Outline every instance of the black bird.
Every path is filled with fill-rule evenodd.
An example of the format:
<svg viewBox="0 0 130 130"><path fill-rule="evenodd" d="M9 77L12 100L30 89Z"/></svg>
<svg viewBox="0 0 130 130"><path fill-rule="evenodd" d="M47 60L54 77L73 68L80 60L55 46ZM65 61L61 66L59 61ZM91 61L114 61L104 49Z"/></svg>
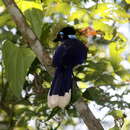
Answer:
<svg viewBox="0 0 130 130"><path fill-rule="evenodd" d="M61 45L57 48L53 57L53 64L56 68L55 74L54 78L52 82L51 88L48 94L48 106L51 108L57 107L64 108L68 105L71 98L71 94L73 78L73 69L76 65L81 64L82 64L87 57L88 48L79 40L76 37L76 32L74 28L69 26L64 28L59 32L58 33L56 39L53 41L56 42L60 41L61 43Z"/></svg>

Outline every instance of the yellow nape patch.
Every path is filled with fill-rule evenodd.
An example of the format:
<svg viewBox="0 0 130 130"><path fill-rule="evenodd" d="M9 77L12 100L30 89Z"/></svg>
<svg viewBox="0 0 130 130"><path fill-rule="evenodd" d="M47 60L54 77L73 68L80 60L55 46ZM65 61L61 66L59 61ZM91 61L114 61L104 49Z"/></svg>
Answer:
<svg viewBox="0 0 130 130"><path fill-rule="evenodd" d="M64 96L55 95L49 96L49 93L48 96L48 107L51 108L59 107L63 109L64 109L66 105L67 106L69 104L71 97L71 90L69 90L69 94L67 91Z"/></svg>

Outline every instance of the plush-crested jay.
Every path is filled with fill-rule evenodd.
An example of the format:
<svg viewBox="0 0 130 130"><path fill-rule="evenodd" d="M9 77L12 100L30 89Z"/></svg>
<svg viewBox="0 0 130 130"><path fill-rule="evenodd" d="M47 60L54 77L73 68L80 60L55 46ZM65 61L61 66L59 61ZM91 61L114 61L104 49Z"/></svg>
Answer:
<svg viewBox="0 0 130 130"><path fill-rule="evenodd" d="M58 33L56 39L53 41L56 42L60 41L61 43L61 45L57 48L53 57L53 64L56 68L55 74L54 78L52 82L51 89L49 90L48 97L48 106L51 108L57 107L64 108L68 105L71 98L72 85L73 81L73 69L76 65L81 64L83 63L87 56L87 52L88 50L86 46L79 40L77 39L75 34L76 32L74 28L69 26L64 28L59 32ZM83 32L84 34L84 29Z"/></svg>

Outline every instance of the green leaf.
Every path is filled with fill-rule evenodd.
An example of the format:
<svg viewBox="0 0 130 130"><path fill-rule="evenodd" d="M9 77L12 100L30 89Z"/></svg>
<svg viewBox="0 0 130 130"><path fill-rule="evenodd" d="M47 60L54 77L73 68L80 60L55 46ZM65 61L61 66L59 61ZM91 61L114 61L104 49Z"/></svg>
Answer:
<svg viewBox="0 0 130 130"><path fill-rule="evenodd" d="M125 118L124 117L124 115L122 111L120 110L114 110L108 114L112 115L115 119Z"/></svg>
<svg viewBox="0 0 130 130"><path fill-rule="evenodd" d="M95 85L99 86L104 85L109 85L113 84L114 77L112 76L114 75L107 74L102 74L98 76L95 82Z"/></svg>
<svg viewBox="0 0 130 130"><path fill-rule="evenodd" d="M130 4L130 0L125 0L127 4Z"/></svg>
<svg viewBox="0 0 130 130"><path fill-rule="evenodd" d="M5 68L6 72L6 76L8 80L10 88L11 88L13 95L17 96L15 97L20 97L22 88L25 80L25 77L31 64L35 57L34 53L28 48L18 47L9 41L6 41L4 44L2 50L3 48L3 55Z"/></svg>
<svg viewBox="0 0 130 130"><path fill-rule="evenodd" d="M99 89L94 87L90 87L92 88L87 88L85 92L83 93L83 97L84 97L90 100L99 100L100 96L101 98L100 93L101 93Z"/></svg>
<svg viewBox="0 0 130 130"><path fill-rule="evenodd" d="M110 55L110 60L112 64L115 69L118 68L119 65L122 59L120 55L121 55L121 54L124 50L124 48L119 48L121 47L117 48L119 47L117 46L121 46L117 43L113 42L109 45Z"/></svg>
<svg viewBox="0 0 130 130"><path fill-rule="evenodd" d="M41 10L34 8L30 9L25 11L25 15L27 19L30 23L33 30L36 34L38 38L40 38L42 31L43 21L42 23L43 18L43 14Z"/></svg>
<svg viewBox="0 0 130 130"><path fill-rule="evenodd" d="M124 125L122 126L122 130L129 130L130 128L130 120L124 119Z"/></svg>
<svg viewBox="0 0 130 130"><path fill-rule="evenodd" d="M87 88L85 92L83 93L83 97L89 100L95 101L97 104L104 106L105 103L110 101L110 98L109 95L110 97L109 93L105 92L103 89L96 87L89 87L91 88Z"/></svg>
<svg viewBox="0 0 130 130"><path fill-rule="evenodd" d="M121 129L117 126L113 126L115 127L108 129L111 130L119 130Z"/></svg>
<svg viewBox="0 0 130 130"><path fill-rule="evenodd" d="M71 95L72 99L71 97L71 103L73 103L79 99L82 95L81 91L80 90L77 86L77 84L75 80L73 83L74 90L73 88L72 93L72 97Z"/></svg>
<svg viewBox="0 0 130 130"><path fill-rule="evenodd" d="M34 8L41 10L42 10L42 4L37 2L35 2L24 0L15 0L18 6L21 10L23 12L29 9Z"/></svg>
<svg viewBox="0 0 130 130"><path fill-rule="evenodd" d="M126 12L120 5L112 3L98 3L98 5L93 6L91 10L91 13L92 17L96 16L100 17L97 19L102 18L107 18L107 22L108 21L112 19L116 21L116 22L123 23L129 22L130 15L127 13Z"/></svg>
<svg viewBox="0 0 130 130"><path fill-rule="evenodd" d="M50 30L52 26L52 24L48 23L44 23L42 29L41 36L40 37L40 41L43 43L46 48L47 46L47 44L50 37Z"/></svg>
<svg viewBox="0 0 130 130"><path fill-rule="evenodd" d="M1 6L5 5L3 4L2 0L0 0L0 6Z"/></svg>
<svg viewBox="0 0 130 130"><path fill-rule="evenodd" d="M117 33L119 38L124 42L126 43L127 42L127 38L121 33L117 32L119 33Z"/></svg>
<svg viewBox="0 0 130 130"><path fill-rule="evenodd" d="M99 4L98 2L98 6L96 5L93 6L91 12L92 12L91 15L94 16L96 15L104 17L105 16L109 16L110 12L111 11L106 11L109 10L108 4L107 3L103 3Z"/></svg>
<svg viewBox="0 0 130 130"><path fill-rule="evenodd" d="M118 74L124 82L125 81L126 81L130 79L130 72L122 67L123 66L119 66L118 69L117 71L116 69L116 74Z"/></svg>
<svg viewBox="0 0 130 130"><path fill-rule="evenodd" d="M77 83L80 89L81 88L87 88L87 84L84 82L78 81Z"/></svg>
<svg viewBox="0 0 130 130"><path fill-rule="evenodd" d="M12 40L13 38L13 34L10 32L8 31L0 34L0 39L1 41L5 40L9 39L7 40Z"/></svg>
<svg viewBox="0 0 130 130"><path fill-rule="evenodd" d="M55 108L54 108L48 116L49 117L45 120L48 121L49 120L59 112L61 111L61 109L57 107Z"/></svg>
<svg viewBox="0 0 130 130"><path fill-rule="evenodd" d="M109 40L111 40L113 36L112 31L113 31L113 27L106 24L101 21L103 20L95 20L93 23L93 25L96 30L100 30L104 32L105 34L104 39Z"/></svg>
<svg viewBox="0 0 130 130"><path fill-rule="evenodd" d="M72 13L71 14L68 19L70 20L68 21L73 21L75 19L79 19L84 17L85 15L87 18L86 11L86 10L81 9L77 9Z"/></svg>
<svg viewBox="0 0 130 130"><path fill-rule="evenodd" d="M46 14L45 12L46 16L49 16L55 13L61 13L65 15L68 15L70 12L71 7L68 3L62 2L53 2L49 4L46 10Z"/></svg>
<svg viewBox="0 0 130 130"><path fill-rule="evenodd" d="M0 27L7 25L11 26L15 26L15 25L11 17L8 13L9 12L5 11L4 12L0 14Z"/></svg>
<svg viewBox="0 0 130 130"><path fill-rule="evenodd" d="M85 74L83 73L78 73L77 76L80 80L81 79L85 78Z"/></svg>

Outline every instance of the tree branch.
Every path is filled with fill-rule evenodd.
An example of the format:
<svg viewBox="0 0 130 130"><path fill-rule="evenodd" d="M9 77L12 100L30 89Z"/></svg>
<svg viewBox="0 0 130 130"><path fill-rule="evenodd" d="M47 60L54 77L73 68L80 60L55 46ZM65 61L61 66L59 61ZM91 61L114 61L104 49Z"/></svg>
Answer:
<svg viewBox="0 0 130 130"><path fill-rule="evenodd" d="M91 111L88 106L89 105L85 103L83 99L84 98L81 98L74 103L76 110L80 113L80 117L82 118L84 122L87 126L89 129L90 130L103 130L103 129L102 125L101 125L99 120L96 119Z"/></svg>
<svg viewBox="0 0 130 130"><path fill-rule="evenodd" d="M49 74L52 76L54 75L54 70L52 66L51 65L51 59L49 55L46 51L44 47L42 45L39 40L36 36L35 34L31 29L27 23L22 13L19 9L15 2L12 0L3 0L4 3L7 8L11 16L12 14L13 19L17 25L19 30L21 31L22 35L26 41L27 41L34 52L38 58L42 65L44 65ZM94 116L88 106L83 100L82 98L77 101L76 100L75 106L81 117L84 121L84 123L88 126L89 130L103 130L103 128L100 123Z"/></svg>
<svg viewBox="0 0 130 130"><path fill-rule="evenodd" d="M14 22L16 23L18 28L22 34L23 38L27 41L34 52L38 58L42 65L44 65L47 70L47 72L51 75L53 75L54 70L51 66L51 59L50 57L43 46L41 44L39 40L35 34L29 26L26 21L22 13L19 9L15 2L12 0L3 0L3 1L6 6L8 10L8 11L13 18Z"/></svg>

